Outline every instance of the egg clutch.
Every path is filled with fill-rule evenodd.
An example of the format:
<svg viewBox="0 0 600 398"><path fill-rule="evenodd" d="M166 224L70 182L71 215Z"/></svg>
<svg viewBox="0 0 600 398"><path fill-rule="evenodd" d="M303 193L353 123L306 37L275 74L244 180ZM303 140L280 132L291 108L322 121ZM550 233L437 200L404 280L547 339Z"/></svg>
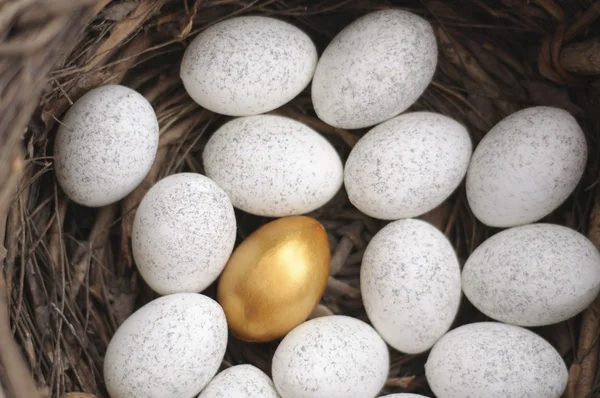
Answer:
<svg viewBox="0 0 600 398"><path fill-rule="evenodd" d="M600 253L585 236L570 228L540 221L565 202L580 182L587 160L587 140L577 121L566 110L549 107L530 107L511 114L494 126L475 147L467 128L451 117L434 112L409 110L430 84L436 70L438 50L432 27L425 19L405 11L390 9L363 15L340 32L320 54L309 36L293 24L269 17L243 16L219 22L202 31L189 44L181 62L180 77L187 94L202 108L231 117L211 135L201 154L205 175L186 171L164 177L150 188L135 211L131 246L137 270L147 285L160 296L134 312L117 330L106 350L103 378L111 398L246 398L373 398L380 394L390 371L390 351L429 355L424 370L429 387L438 398L559 398L567 386L568 371L558 351L529 328L563 322L587 308L600 292ZM104 85L85 94L65 113L55 139L54 162L57 182L71 200L87 207L103 207L123 199L141 184L154 163L159 141L159 124L152 105L138 92L120 85ZM309 214L325 205L344 187L350 203L366 216L389 222L369 240L360 265L360 290L368 322L340 314L309 318L324 294L330 275L331 250L325 227ZM419 218L447 200L464 181L469 208L481 224L502 229L479 245L462 266L452 245L442 231ZM343 162L335 147L315 129L297 120L272 113L310 86L315 116L336 129L367 129ZM230 334L249 343L278 342L269 375L248 363L220 371ZM235 209L271 219L236 245L238 230ZM453 326L464 295L489 321ZM202 293L215 282L217 287L216 300ZM399 393L387 397L415 397L419 395Z"/></svg>

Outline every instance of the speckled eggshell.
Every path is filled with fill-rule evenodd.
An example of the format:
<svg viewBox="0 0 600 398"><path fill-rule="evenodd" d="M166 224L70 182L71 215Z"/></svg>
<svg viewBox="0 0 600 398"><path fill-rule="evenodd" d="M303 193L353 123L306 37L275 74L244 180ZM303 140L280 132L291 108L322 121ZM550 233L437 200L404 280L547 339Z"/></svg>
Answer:
<svg viewBox="0 0 600 398"><path fill-rule="evenodd" d="M133 255L140 274L148 285L158 293L163 295L173 293L202 291L217 279L229 259L235 243L236 233L236 221L233 207L227 195L216 183L205 176L193 173L181 173L169 176L161 180L150 189L141 202L134 219L132 238Z"/></svg>
<svg viewBox="0 0 600 398"><path fill-rule="evenodd" d="M279 396L270 378L264 372L251 365L245 364L231 367L220 372L206 387L197 398L278 398Z"/></svg>
<svg viewBox="0 0 600 398"><path fill-rule="evenodd" d="M423 395L408 393L397 393L395 394L391 394L379 397L382 398L429 398Z"/></svg>
<svg viewBox="0 0 600 398"><path fill-rule="evenodd" d="M492 318L507 323L529 327L548 325L564 321L574 316L591 304L600 291L600 254L593 244L583 235L567 227L550 224L532 224L505 230L489 238L475 250L467 260L463 269L462 278L463 291L471 303L482 312Z"/></svg>
<svg viewBox="0 0 600 398"><path fill-rule="evenodd" d="M106 85L93 89L84 95L67 111L58 128L54 148L54 164L57 180L63 190L72 201L90 207L100 207L119 201L133 191L143 180L151 168L158 148L159 128L156 115L150 103L140 94L130 88L118 85Z"/></svg>
<svg viewBox="0 0 600 398"><path fill-rule="evenodd" d="M180 74L184 85L189 95L200 105L214 112L232 116L246 116L264 113L284 105L295 97L310 83L317 63L317 51L312 41L303 31L291 24L273 18L258 16L245 16L229 19L218 23L201 32L189 45L182 60Z"/></svg>
<svg viewBox="0 0 600 398"><path fill-rule="evenodd" d="M324 205L338 192L343 182L343 168L341 160L333 146L323 137L305 124L286 117L270 115L259 115L234 119L220 127L209 140L203 152L203 163L207 175L221 186L229 196L235 207L252 214L269 217L280 217L306 214Z"/></svg>
<svg viewBox="0 0 600 398"><path fill-rule="evenodd" d="M421 17L405 11L388 9L368 14L358 19L341 31L329 44L318 62L312 85L312 101L318 118L335 127L353 129L373 126L396 116L408 108L419 98L431 81L436 68L438 55L436 40L431 25Z"/></svg>
<svg viewBox="0 0 600 398"><path fill-rule="evenodd" d="M306 321L295 328L282 340L273 357L272 368L273 381L280 395L285 398L375 398L383 387L389 371L389 353L386 344L371 326L357 319L340 315L333 315Z"/></svg>
<svg viewBox="0 0 600 398"><path fill-rule="evenodd" d="M225 353L228 335L225 314L219 305L209 297L193 293L178 293L153 300L135 312L120 326L108 345L104 362L104 378L108 392L112 398L142 397L147 398L180 397L194 397L207 385L217 372Z"/></svg>
<svg viewBox="0 0 600 398"><path fill-rule="evenodd" d="M377 126L360 139L351 152L345 166L344 183L350 202L362 212L374 218L389 220L394 220L419 216L435 208L451 195L463 179L468 167L472 151L472 143L467 129L454 120L444 115L428 112L415 112L401 115Z"/></svg>
<svg viewBox="0 0 600 398"><path fill-rule="evenodd" d="M442 337L431 350L425 368L428 384L437 398L477 397L494 398L559 398L566 388L568 377L568 372L565 364L559 353L545 340L529 330L516 326L492 322L482 322L465 325L451 331Z"/></svg>
<svg viewBox="0 0 600 398"><path fill-rule="evenodd" d="M562 109L541 106L528 108L514 113L501 121L486 134L475 150L466 176L466 186L468 203L475 216L483 223L489 226L502 228L528 224L539 220L548 215L563 203L576 187L584 171L587 159L587 146L584 134L574 117Z"/></svg>
<svg viewBox="0 0 600 398"><path fill-rule="evenodd" d="M363 257L360 274L360 279L362 298L369 320L387 343L399 351L410 354L420 353L429 349L450 327L456 316L461 301L461 284L459 263L454 250L447 238L432 225L424 221L411 219L392 222L378 232L369 243Z"/></svg>

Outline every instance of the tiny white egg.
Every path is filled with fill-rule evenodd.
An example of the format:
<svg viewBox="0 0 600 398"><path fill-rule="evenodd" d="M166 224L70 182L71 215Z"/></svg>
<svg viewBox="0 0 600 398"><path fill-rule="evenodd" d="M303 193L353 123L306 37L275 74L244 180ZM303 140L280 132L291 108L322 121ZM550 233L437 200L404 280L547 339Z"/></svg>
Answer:
<svg viewBox="0 0 600 398"><path fill-rule="evenodd" d="M216 183L205 176L193 173L180 173L163 178L149 190L138 207L133 224L132 241L133 256L139 272L143 279L153 290L162 295L183 292L200 292L216 280L225 266L232 252L236 237L236 221L233 207L227 195Z"/></svg>
<svg viewBox="0 0 600 398"><path fill-rule="evenodd" d="M368 14L358 19L344 29L332 40L323 53L316 67L312 85L312 101L318 118L335 127L353 129L373 126L398 115L412 105L423 93L431 81L436 68L438 55L436 40L431 25L421 17L405 11L388 9Z"/></svg>
<svg viewBox="0 0 600 398"><path fill-rule="evenodd" d="M203 31L191 42L186 50L182 61L180 74L185 88L194 101L205 108L217 113L233 116L246 116L264 113L284 105L295 97L310 83L317 63L317 51L309 36L293 25L278 19L260 16L244 16L226 20L215 24Z"/></svg>
<svg viewBox="0 0 600 398"><path fill-rule="evenodd" d="M594 245L583 235L567 227L550 224L531 224L505 230L484 241L470 256L463 267L462 284L465 295L474 306L489 317L507 323L529 327L549 325L567 320L582 311L591 304L600 291L600 254Z"/></svg>
<svg viewBox="0 0 600 398"><path fill-rule="evenodd" d="M512 114L495 125L484 137L475 150L467 172L466 185L468 203L475 216L484 224L494 227L509 227L531 223L540 220L561 205L574 190L583 174L587 159L587 146L584 134L574 117L564 110L551 107L539 106L525 109Z"/></svg>
<svg viewBox="0 0 600 398"><path fill-rule="evenodd" d="M131 315L118 329L108 345L104 362L104 378L108 392L112 398L142 397L147 398L178 397L192 397L197 395L209 382L217 372L225 353L228 335L225 314L217 302L204 295L192 293L179 293L158 298L145 305Z"/></svg>
<svg viewBox="0 0 600 398"><path fill-rule="evenodd" d="M235 207L252 214L269 217L280 217L306 214L326 204L339 190L343 182L343 166L340 158L333 146L321 135L306 125L290 118L271 115L259 115L233 119L225 124L214 133L207 143L203 153L203 163L207 175L221 186L229 196Z"/></svg>
<svg viewBox="0 0 600 398"><path fill-rule="evenodd" d="M245 364L231 367L220 372L206 387L197 398L278 398L279 396L270 378L264 372L251 365Z"/></svg>
<svg viewBox="0 0 600 398"><path fill-rule="evenodd" d="M529 330L516 326L492 322L481 322L461 326L444 335L432 349L425 365L425 371L428 384L437 398L475 397L496 398L559 398L566 388L568 377L568 372L565 364L559 353L546 340Z"/></svg>
<svg viewBox="0 0 600 398"><path fill-rule="evenodd" d="M362 137L351 151L345 166L344 183L350 202L362 212L374 218L389 220L394 220L419 216L437 207L453 193L463 179L468 167L472 151L472 143L467 129L454 120L444 115L428 112L414 112L401 115L375 127Z"/></svg>
<svg viewBox="0 0 600 398"><path fill-rule="evenodd" d="M447 238L438 230L426 221L407 219L392 222L378 232L369 243L363 257L360 274L360 279L362 298L369 320L386 342L399 351L411 354L421 353L429 349L449 329L455 318L460 304L461 296L460 266L454 250Z"/></svg>
<svg viewBox="0 0 600 398"><path fill-rule="evenodd" d="M284 398L374 398L383 387L389 371L389 353L386 344L371 326L355 318L339 315L332 315L309 320L299 325L286 335L279 345L273 357L272 368L273 381L280 395Z"/></svg>
<svg viewBox="0 0 600 398"><path fill-rule="evenodd" d="M59 185L70 199L82 205L90 207L100 207L119 201L133 191L143 180L149 171L154 161L158 147L159 129L157 118L151 105L143 96L130 88L118 85L106 85L91 90L84 95L67 111L58 128L54 146L54 165Z"/></svg>

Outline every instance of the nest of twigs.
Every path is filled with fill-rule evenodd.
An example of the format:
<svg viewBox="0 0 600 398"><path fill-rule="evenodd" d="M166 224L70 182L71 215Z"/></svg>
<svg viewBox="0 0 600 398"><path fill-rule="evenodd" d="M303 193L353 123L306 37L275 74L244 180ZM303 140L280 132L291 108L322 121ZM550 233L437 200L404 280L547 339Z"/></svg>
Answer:
<svg viewBox="0 0 600 398"><path fill-rule="evenodd" d="M103 354L118 325L137 308L155 297L136 272L131 253L131 231L135 210L146 191L161 177L183 171L202 172L201 151L211 133L229 119L199 108L185 92L179 77L180 60L188 42L200 31L214 23L238 14L266 14L288 20L308 32L321 52L336 33L359 16L383 7L402 7L432 21L441 53L434 81L414 107L449 115L467 126L475 145L498 120L519 109L537 104L564 108L576 116L587 136L590 154L586 172L574 194L546 220L581 231L600 247L600 201L597 184L600 173L600 60L600 2L544 0L441 0L355 1L321 0L0 0L0 220L5 250L0 250L4 271L0 291L0 382L7 397L106 397L102 374ZM127 85L142 93L155 107L160 125L160 147L153 167L142 185L118 204L96 209L81 207L68 200L58 187L53 172L52 145L59 120L71 104L90 89L108 83ZM359 291L359 266L367 241L385 224L357 212L342 191L329 205L312 215L326 225L332 245L332 274L320 310L366 319ZM535 330L555 346L570 367L569 398L600 396L597 339L600 329L597 301L581 315L569 321ZM495 230L484 227L470 212L462 186L444 204L423 217L446 233L462 260ZM392 350L392 367L383 393L414 392L432 396L425 380L423 366L427 355L404 355ZM345 158L364 130L347 131L330 127L316 118L307 91L276 112L294 117L325 135ZM250 362L270 375L270 363L276 344L245 344L231 337L223 366ZM267 220L237 212L240 240ZM484 316L464 301L455 325L483 320ZM205 293L215 296L213 286Z"/></svg>

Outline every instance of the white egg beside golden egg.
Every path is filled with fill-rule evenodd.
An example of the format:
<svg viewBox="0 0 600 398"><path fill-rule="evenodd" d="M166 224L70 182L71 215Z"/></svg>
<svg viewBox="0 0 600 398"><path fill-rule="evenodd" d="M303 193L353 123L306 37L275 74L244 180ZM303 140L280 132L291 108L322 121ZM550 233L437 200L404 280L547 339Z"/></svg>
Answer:
<svg viewBox="0 0 600 398"><path fill-rule="evenodd" d="M216 374L224 356L228 337L226 319L222 309L215 301L204 295L192 293L179 293L158 298L145 305L132 314L118 329L108 345L104 361L104 380L111 398L127 398L136 397L153 398L176 397L195 397L210 381Z"/></svg>
<svg viewBox="0 0 600 398"><path fill-rule="evenodd" d="M185 52L181 65L181 78L188 93L200 106L217 113L232 116L244 116L255 115L271 111L287 103L299 94L309 83L312 78L317 61L317 51L310 37L297 27L279 19L261 16L242 16L219 22L202 31L189 45Z"/></svg>
<svg viewBox="0 0 600 398"><path fill-rule="evenodd" d="M407 11L392 9L385 9L368 14L356 20L340 32L328 45L317 64L311 90L314 108L318 117L325 122L335 127L353 129L368 127L378 124L398 115L412 105L421 95L430 83L436 69L438 54L436 39L431 25L424 19Z"/></svg>
<svg viewBox="0 0 600 398"><path fill-rule="evenodd" d="M574 117L566 111L558 108L543 106L535 106L513 113L494 126L484 137L474 151L466 177L466 192L469 205L474 214L482 223L492 227L506 228L536 222L549 214L561 205L574 190L583 175L587 159L587 144L583 131Z"/></svg>
<svg viewBox="0 0 600 398"><path fill-rule="evenodd" d="M269 217L280 217L305 214L315 210L324 205L339 191L343 182L343 166L340 158L334 147L325 138L305 124L286 117L270 115L259 115L233 119L222 126L211 136L203 152L203 163L207 176L214 180L229 196L235 207L251 214Z"/></svg>
<svg viewBox="0 0 600 398"><path fill-rule="evenodd" d="M62 119L56 137L54 147L54 165L59 185L72 201L90 207L99 207L111 204L122 199L134 190L143 180L149 171L154 161L158 147L159 129L157 118L151 104L139 93L127 87L118 85L106 85L91 90L74 103Z"/></svg>
<svg viewBox="0 0 600 398"><path fill-rule="evenodd" d="M246 364L230 367L217 374L211 382L206 387L197 398L280 398L271 379L263 372L254 366Z"/></svg>
<svg viewBox="0 0 600 398"><path fill-rule="evenodd" d="M455 191L466 174L472 152L472 143L467 129L452 118L432 112L412 112L398 116L373 128L359 140L352 150L345 165L344 176L344 183L350 202L362 212L372 217L387 220L394 220L419 216L437 207Z"/></svg>
<svg viewBox="0 0 600 398"><path fill-rule="evenodd" d="M231 255L235 243L237 226L233 207L226 193L213 181L203 175L192 173L179 173L164 178L156 183L143 198L136 212L132 232L132 244L133 256L138 270L143 279L153 290L162 295L174 293L191 292L201 292L217 279Z"/></svg>
<svg viewBox="0 0 600 398"><path fill-rule="evenodd" d="M427 222L414 219L408 219L392 222L379 231L368 244L362 260L360 278L362 298L369 320L385 341L400 352L411 354L421 353L431 348L435 343L451 326L457 314L461 299L461 280L459 263L453 247L443 233Z"/></svg>
<svg viewBox="0 0 600 398"><path fill-rule="evenodd" d="M355 318L339 315L334 315L318 318L302 323L285 336L277 348L272 361L272 375L275 386L282 398L375 398L384 385L389 372L390 360L387 345L370 325Z"/></svg>

